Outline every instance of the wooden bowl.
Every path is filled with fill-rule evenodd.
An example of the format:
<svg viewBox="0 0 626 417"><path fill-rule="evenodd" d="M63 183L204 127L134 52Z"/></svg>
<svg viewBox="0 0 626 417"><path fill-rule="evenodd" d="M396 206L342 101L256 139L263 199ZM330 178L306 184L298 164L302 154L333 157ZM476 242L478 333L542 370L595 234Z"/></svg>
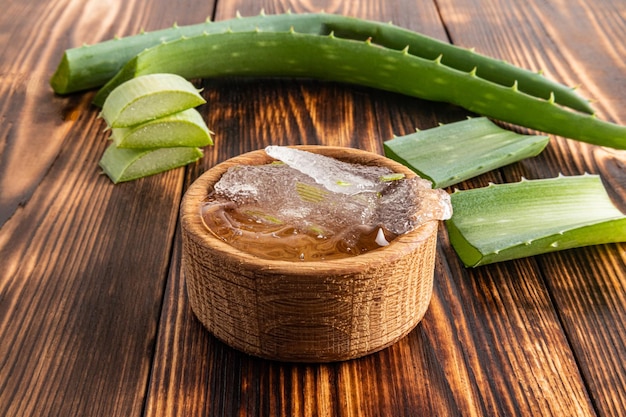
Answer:
<svg viewBox="0 0 626 417"><path fill-rule="evenodd" d="M433 221L395 239L388 246L357 256L337 260L296 262L261 259L232 247L209 232L201 219L200 206L212 187L230 166L242 164L263 164L273 161L262 149L238 156L213 167L198 178L186 192L181 207L183 250L182 260L190 303L195 315L211 333L231 347L255 356L282 361L305 362L327 362L351 359L378 351L396 342L412 330L424 316L432 295L436 241L438 222ZM407 168L378 154L349 148L298 145L299 149L315 152L349 162L388 167L409 177L416 175Z"/></svg>

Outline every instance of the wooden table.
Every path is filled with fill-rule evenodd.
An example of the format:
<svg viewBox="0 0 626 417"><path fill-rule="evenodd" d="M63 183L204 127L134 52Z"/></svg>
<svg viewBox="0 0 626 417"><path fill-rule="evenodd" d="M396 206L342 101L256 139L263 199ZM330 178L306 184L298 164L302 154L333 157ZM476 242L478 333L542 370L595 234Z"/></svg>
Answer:
<svg viewBox="0 0 626 417"><path fill-rule="evenodd" d="M626 124L626 7L623 0L462 0L410 1L405 0L309 1L222 0L216 1L8 1L4 1L0 20L0 416L24 416L470 416L609 416L626 415L626 245L614 244L578 249L472 269L463 268L441 227L433 299L425 318L410 335L390 348L358 360L321 365L275 363L246 356L222 344L205 331L190 311L180 266L179 202L187 186L206 169L232 156L271 144L323 144L356 147L380 153L384 139L466 117L465 109L365 88L310 80L273 79L259 80L226 79L201 81L208 104L200 108L217 140L200 162L156 176L114 186L97 166L108 138L97 109L90 104L94 91L63 97L54 96L47 82L66 48L148 30L200 22L206 15L216 20L259 13L324 11L390 22L544 73L562 84L579 85L581 94L593 98L600 118ZM459 188L568 174L598 173L621 209L626 209L626 153L554 137L541 155L460 184Z"/></svg>

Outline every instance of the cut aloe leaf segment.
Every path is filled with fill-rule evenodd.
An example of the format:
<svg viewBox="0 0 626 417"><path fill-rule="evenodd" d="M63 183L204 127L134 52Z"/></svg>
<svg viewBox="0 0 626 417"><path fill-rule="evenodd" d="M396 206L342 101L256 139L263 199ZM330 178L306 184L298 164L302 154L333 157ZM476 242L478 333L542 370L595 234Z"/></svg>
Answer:
<svg viewBox="0 0 626 417"><path fill-rule="evenodd" d="M106 149L100 161L99 165L111 180L115 184L140 178L166 171L175 168L183 166L196 161L203 156L202 150L195 147L179 147L148 149L123 149L111 144Z"/></svg>
<svg viewBox="0 0 626 417"><path fill-rule="evenodd" d="M206 102L194 85L179 75L169 74L151 74L138 77L125 82L113 90L103 105L101 115L111 128L128 127L196 107Z"/></svg>
<svg viewBox="0 0 626 417"><path fill-rule="evenodd" d="M190 147L201 147L213 144L210 132L199 112L194 109L188 109L184 111L160 118L151 120L128 128L112 128L111 138L116 147L122 148L145 149L147 148L192 146Z"/></svg>
<svg viewBox="0 0 626 417"><path fill-rule="evenodd" d="M492 170L539 154L549 142L549 136L524 135L499 127L486 117L478 117L447 124L385 141L384 148L386 156L405 165L422 177L430 180L435 188L444 188Z"/></svg>
<svg viewBox="0 0 626 417"><path fill-rule="evenodd" d="M483 188L459 191L450 194L454 214L446 223L451 243L465 266L476 266L583 246L626 241L626 216L612 203L598 175L587 175L577 176L560 176L556 178L536 180L523 180L517 183L496 185L492 184Z"/></svg>

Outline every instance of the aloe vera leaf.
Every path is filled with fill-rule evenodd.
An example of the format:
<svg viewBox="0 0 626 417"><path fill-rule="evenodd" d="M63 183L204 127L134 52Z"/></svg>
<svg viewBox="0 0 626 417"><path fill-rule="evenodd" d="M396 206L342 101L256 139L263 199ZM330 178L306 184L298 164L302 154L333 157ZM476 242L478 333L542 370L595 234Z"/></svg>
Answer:
<svg viewBox="0 0 626 417"><path fill-rule="evenodd" d="M463 48L431 38L425 35L406 29L389 24L365 24L358 19L347 19L339 21L331 21L326 23L326 29L332 31L336 37L357 40L367 40L390 49L399 49L407 48L410 54L424 58L434 60L441 56L441 63L446 66L464 72L476 71L476 75L481 78L506 87L517 84L519 90L527 94L548 100L553 96L556 103L585 113L594 114L593 110L588 99L578 95L575 88L569 87L545 77L540 73L531 71L494 58L477 53L473 50Z"/></svg>
<svg viewBox="0 0 626 417"><path fill-rule="evenodd" d="M202 147L213 144L211 133L199 112L195 109L190 109L160 118L151 120L128 128L111 128L111 138L116 146L120 148L136 148L141 149L165 147Z"/></svg>
<svg viewBox="0 0 626 417"><path fill-rule="evenodd" d="M201 149L193 147L180 147L149 149L127 149L117 148L114 144L110 144L106 149L99 163L100 166L110 179L115 184L148 176L186 165L199 159L203 154Z"/></svg>
<svg viewBox="0 0 626 417"><path fill-rule="evenodd" d="M200 105L206 102L192 83L176 74L166 73L153 73L128 80L112 90L103 104L101 115L110 127L116 128L133 126L148 121L183 111Z"/></svg>
<svg viewBox="0 0 626 417"><path fill-rule="evenodd" d="M163 42L203 34L257 30L264 31L286 31L292 28L297 32L321 35L328 35L334 32L336 36L351 39L369 40L384 47L394 49L408 48L408 53L432 60L443 54L443 65L462 71L468 72L475 68L481 78L506 86L518 83L520 91L548 100L552 94L556 103L587 113L594 113L589 101L577 94L576 90L546 78L539 74L487 56L390 24L365 20L352 17L322 13L312 14L291 14L261 15L186 26L176 26L160 30L66 50L50 82L54 92L63 94L102 86L120 70L125 63L142 51Z"/></svg>
<svg viewBox="0 0 626 417"><path fill-rule="evenodd" d="M151 73L168 72L175 73L189 79L228 76L283 76L308 77L363 85L431 100L452 103L484 116L533 129L595 144L620 149L626 149L626 127L603 121L593 116L572 111L557 105L551 100L545 100L520 92L516 85L505 87L480 78L474 71L464 72L443 65L440 59L430 60L411 55L405 50L390 50L368 42L340 39L333 36L321 36L296 33L292 31L285 33L255 31L204 35L164 43L146 50L127 63L117 75L97 93L94 102L99 105L111 90L121 83L135 77Z"/></svg>
<svg viewBox="0 0 626 417"><path fill-rule="evenodd" d="M560 176L556 178L536 180L523 180L517 183L494 185L477 189L458 191L450 195L454 214L446 223L451 243L464 265L472 267L551 252L585 246L626 241L626 216L614 205L597 174L576 176Z"/></svg>
<svg viewBox="0 0 626 417"><path fill-rule="evenodd" d="M279 30L284 31L295 25L300 32L317 33L322 27L322 21L327 15L321 14L295 14L269 15L261 14L257 16L243 18L239 17L226 20L213 22L209 20L198 24L180 26L176 25L163 29L120 38L111 39L91 45L87 45L66 49L50 81L51 86L56 94L66 94L102 86L116 74L126 62L145 49L167 41L194 36L205 33L221 33L231 30L235 31L266 30Z"/></svg>
<svg viewBox="0 0 626 417"><path fill-rule="evenodd" d="M481 174L529 157L535 156L541 152L549 142L549 136L523 135L500 127L484 117L477 117L397 137L383 143L386 156L399 162L410 168L422 177L430 180L435 188L444 188Z"/></svg>

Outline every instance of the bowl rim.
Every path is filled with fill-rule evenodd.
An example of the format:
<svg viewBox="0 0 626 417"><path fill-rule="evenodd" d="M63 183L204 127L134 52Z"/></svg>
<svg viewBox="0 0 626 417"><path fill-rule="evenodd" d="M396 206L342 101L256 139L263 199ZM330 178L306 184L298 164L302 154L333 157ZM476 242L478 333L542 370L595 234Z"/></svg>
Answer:
<svg viewBox="0 0 626 417"><path fill-rule="evenodd" d="M207 230L200 216L201 202L207 195L208 177L220 176L229 168L251 158L258 158L265 163L276 160L268 156L263 148L237 155L213 166L194 180L185 193L180 206L180 219L183 230L188 233L188 237L225 257L237 257L239 263L260 271L270 270L274 273L309 275L319 275L327 271L337 274L343 272L353 272L356 264L365 268L383 261L392 262L400 259L412 252L419 244L427 240L432 234L437 232L439 220L429 221L417 228L397 237L388 245L357 256L329 260L309 261L275 260L259 257L234 247ZM377 162L399 173L404 173L409 179L418 175L402 164L381 155L361 149L338 146L314 145L291 145L290 147L323 154L330 154L346 153L335 158L350 162L350 156L366 157L372 163Z"/></svg>

